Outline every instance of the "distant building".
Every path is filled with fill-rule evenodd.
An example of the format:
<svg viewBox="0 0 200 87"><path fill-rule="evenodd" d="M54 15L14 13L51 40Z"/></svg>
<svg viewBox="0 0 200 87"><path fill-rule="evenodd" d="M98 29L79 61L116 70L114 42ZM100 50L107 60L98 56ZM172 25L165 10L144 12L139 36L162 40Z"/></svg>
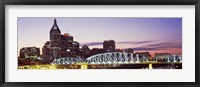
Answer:
<svg viewBox="0 0 200 87"><path fill-rule="evenodd" d="M50 58L50 41L47 41L44 45L42 49L42 57L48 59Z"/></svg>
<svg viewBox="0 0 200 87"><path fill-rule="evenodd" d="M72 47L73 43L72 45L73 41L73 36L72 36L67 33L63 33L65 34L61 35L61 43L62 51L65 51L70 49L71 51L72 49Z"/></svg>
<svg viewBox="0 0 200 87"><path fill-rule="evenodd" d="M85 58L88 57L89 57L90 51L89 47L87 45L83 45L81 49L82 54L80 55Z"/></svg>
<svg viewBox="0 0 200 87"><path fill-rule="evenodd" d="M80 50L79 47L79 43L77 41L73 41L72 44L72 51L76 53Z"/></svg>
<svg viewBox="0 0 200 87"><path fill-rule="evenodd" d="M63 35L65 39L65 40L69 41L73 41L73 36L69 35L71 34L65 33Z"/></svg>
<svg viewBox="0 0 200 87"><path fill-rule="evenodd" d="M103 49L99 48L94 48L90 50L90 56L103 53L107 52Z"/></svg>
<svg viewBox="0 0 200 87"><path fill-rule="evenodd" d="M130 48L124 50L126 51L124 52L129 53L134 53L134 50Z"/></svg>
<svg viewBox="0 0 200 87"><path fill-rule="evenodd" d="M136 52L135 54L137 55L138 53L140 57L146 56L144 57L150 58L151 56L149 52Z"/></svg>
<svg viewBox="0 0 200 87"><path fill-rule="evenodd" d="M20 52L19 55L20 53L19 57L20 59L24 59L29 58L30 59L34 59L40 56L40 49L35 47L25 47L21 49L20 48Z"/></svg>
<svg viewBox="0 0 200 87"><path fill-rule="evenodd" d="M76 57L78 54L80 50L79 47L79 43L77 41L73 41L73 36L69 35L71 34L65 33L62 35L61 36L61 51L62 49L61 53L61 57Z"/></svg>
<svg viewBox="0 0 200 87"><path fill-rule="evenodd" d="M123 50L121 49L115 49L115 52L123 52Z"/></svg>
<svg viewBox="0 0 200 87"><path fill-rule="evenodd" d="M113 40L105 40L103 43L103 49L107 52L115 52L115 41Z"/></svg>
<svg viewBox="0 0 200 87"><path fill-rule="evenodd" d="M88 46L87 45L83 45L82 48L82 52L85 54L89 55L90 50Z"/></svg>

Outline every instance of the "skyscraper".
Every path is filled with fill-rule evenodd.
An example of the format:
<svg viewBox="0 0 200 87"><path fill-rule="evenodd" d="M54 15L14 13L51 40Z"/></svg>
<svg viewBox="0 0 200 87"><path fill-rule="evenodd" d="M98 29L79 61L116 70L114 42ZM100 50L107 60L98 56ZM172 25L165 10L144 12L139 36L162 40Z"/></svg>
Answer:
<svg viewBox="0 0 200 87"><path fill-rule="evenodd" d="M114 52L115 50L115 41L113 40L105 40L103 43L103 49L107 52Z"/></svg>
<svg viewBox="0 0 200 87"><path fill-rule="evenodd" d="M50 57L51 59L60 58L61 56L61 45L60 47L61 43L61 32L57 24L56 18L55 20L54 18L54 23L50 31Z"/></svg>
<svg viewBox="0 0 200 87"><path fill-rule="evenodd" d="M36 47L22 47L24 48L20 49L20 53L19 58L24 59L28 59L26 58L33 59L34 58L35 59L40 56L40 49Z"/></svg>
<svg viewBox="0 0 200 87"><path fill-rule="evenodd" d="M62 35L61 36L61 43L62 57L73 57L77 56L77 54L79 51L79 43L77 41L73 41L73 36L69 35L71 34L65 33Z"/></svg>
<svg viewBox="0 0 200 87"><path fill-rule="evenodd" d="M83 45L81 50L82 54L81 56L85 58L88 57L89 57L90 52L90 48L86 45Z"/></svg>
<svg viewBox="0 0 200 87"><path fill-rule="evenodd" d="M42 49L42 57L48 59L50 58L50 41L47 41L44 45Z"/></svg>
<svg viewBox="0 0 200 87"><path fill-rule="evenodd" d="M50 41L47 41L43 47L42 51L44 59L45 58L50 58L50 60L52 60L56 58L67 57L75 57L79 55L77 55L79 52L79 43L77 41L73 41L73 36L71 36L71 35L67 33L61 34L61 32L57 24L56 18L55 20L54 18L54 22L52 27L50 31Z"/></svg>

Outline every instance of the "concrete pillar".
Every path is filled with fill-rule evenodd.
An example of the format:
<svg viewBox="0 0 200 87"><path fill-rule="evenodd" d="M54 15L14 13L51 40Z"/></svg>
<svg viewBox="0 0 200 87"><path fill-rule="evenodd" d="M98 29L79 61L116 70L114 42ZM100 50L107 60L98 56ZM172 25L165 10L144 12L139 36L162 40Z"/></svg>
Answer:
<svg viewBox="0 0 200 87"><path fill-rule="evenodd" d="M87 64L81 64L81 69L87 69L88 68Z"/></svg>
<svg viewBox="0 0 200 87"><path fill-rule="evenodd" d="M153 69L152 65L153 64L149 63L149 69Z"/></svg>

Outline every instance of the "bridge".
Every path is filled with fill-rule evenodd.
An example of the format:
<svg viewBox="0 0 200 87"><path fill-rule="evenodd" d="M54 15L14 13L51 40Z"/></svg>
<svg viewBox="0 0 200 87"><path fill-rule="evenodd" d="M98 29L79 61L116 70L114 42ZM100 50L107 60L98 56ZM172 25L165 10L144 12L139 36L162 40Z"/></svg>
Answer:
<svg viewBox="0 0 200 87"><path fill-rule="evenodd" d="M136 54L135 57L133 53L116 52L109 52L107 53L103 53L94 55L87 58L85 60L81 58L59 58L54 60L51 64L52 65L59 65L74 64L81 65L81 67L86 68L87 68L87 65L99 65L116 64L149 64L149 69L153 68L152 67L152 64L165 64L165 63L167 64L172 63L170 64L182 63L182 56L180 55L168 55L162 56L158 57L160 56L155 57L153 61L148 59L146 56L141 56L138 54ZM157 61L161 58L164 61L161 61L163 62Z"/></svg>
<svg viewBox="0 0 200 87"><path fill-rule="evenodd" d="M182 67L182 56L180 55L171 55L157 56L154 58L153 59L155 60L148 60L150 59L145 56L142 56L138 54L129 53L119 52L110 52L108 53L103 53L94 55L84 59L79 57L75 58L70 58L68 57L64 58L60 58L54 59L54 60L51 64L33 65L28 65L18 66L18 69L89 69L99 69L106 68L110 69L117 67L123 69L127 67L137 69L139 68L140 69L145 67L149 69L156 68L154 67L161 66L166 67L167 64L167 68L174 67L179 66L177 67ZM161 59L162 59L162 61L158 61ZM168 67L169 66L171 67Z"/></svg>
<svg viewBox="0 0 200 87"><path fill-rule="evenodd" d="M134 58L134 54L132 53L116 52L110 52L108 53L103 53L94 55L89 57L85 60L81 58L60 58L56 59L51 63L54 64L77 64L81 63L92 64L133 64L138 63L136 64L143 63L158 62L158 59L161 58L163 59L163 62L169 62L167 63L178 62L182 62L182 56L180 55L166 55L161 57L157 57L153 58L155 60L151 61L146 57L145 56L141 56L138 54L137 53L135 57Z"/></svg>

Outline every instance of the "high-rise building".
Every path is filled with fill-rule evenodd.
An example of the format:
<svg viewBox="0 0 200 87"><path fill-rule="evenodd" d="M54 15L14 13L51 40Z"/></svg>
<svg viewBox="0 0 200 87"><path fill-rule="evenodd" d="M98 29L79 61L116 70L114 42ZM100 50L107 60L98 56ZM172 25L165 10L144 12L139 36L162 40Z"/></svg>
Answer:
<svg viewBox="0 0 200 87"><path fill-rule="evenodd" d="M42 57L48 59L50 58L50 41L47 41L44 45L42 49Z"/></svg>
<svg viewBox="0 0 200 87"><path fill-rule="evenodd" d="M20 48L20 53L19 57L20 59L24 59L28 58L31 59L35 59L40 56L40 49L35 47L25 47L21 49Z"/></svg>
<svg viewBox="0 0 200 87"><path fill-rule="evenodd" d="M69 41L73 41L73 36L69 35L71 34L65 33L63 35L65 39L65 40Z"/></svg>
<svg viewBox="0 0 200 87"><path fill-rule="evenodd" d="M79 51L79 43L77 41L73 41L72 44L72 51L77 52Z"/></svg>
<svg viewBox="0 0 200 87"><path fill-rule="evenodd" d="M55 20L54 18L54 22L52 27L50 31L50 41L47 41L43 47L42 52L44 58L49 58L51 60L56 58L67 57L73 57L77 56L77 55L79 52L79 43L77 41L73 41L73 36L69 35L71 34L65 33L62 35L60 30L57 24L56 18Z"/></svg>
<svg viewBox="0 0 200 87"><path fill-rule="evenodd" d="M103 49L107 52L114 52L115 50L115 41L113 40L105 40L103 43Z"/></svg>
<svg viewBox="0 0 200 87"><path fill-rule="evenodd" d="M69 35L71 34L65 33L62 35L61 36L61 45L62 51L70 50L71 51L72 50L72 46L73 44L71 43L75 42L73 40L73 36Z"/></svg>
<svg viewBox="0 0 200 87"><path fill-rule="evenodd" d="M61 32L57 24L56 18L55 20L54 18L54 23L50 31L50 57L51 59L60 58L61 56Z"/></svg>
<svg viewBox="0 0 200 87"><path fill-rule="evenodd" d="M73 41L73 36L69 35L71 34L65 33L62 35L61 36L61 47L62 53L61 51L62 55L60 56L65 57L75 57L79 51L79 43L77 41Z"/></svg>
<svg viewBox="0 0 200 87"><path fill-rule="evenodd" d="M90 48L86 45L83 45L81 50L82 54L82 57L87 58L85 57L89 57L90 52Z"/></svg>

